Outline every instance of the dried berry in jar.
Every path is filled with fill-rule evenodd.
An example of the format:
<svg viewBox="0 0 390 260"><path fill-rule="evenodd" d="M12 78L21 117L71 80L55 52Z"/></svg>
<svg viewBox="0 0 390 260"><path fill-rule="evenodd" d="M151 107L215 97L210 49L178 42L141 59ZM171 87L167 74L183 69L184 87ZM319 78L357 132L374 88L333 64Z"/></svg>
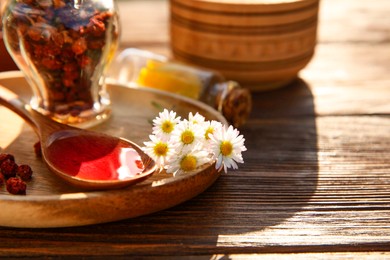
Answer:
<svg viewBox="0 0 390 260"><path fill-rule="evenodd" d="M105 1L86 1L76 2L72 0L14 0L14 3L7 16L6 31L9 48L21 53L23 49L23 56L28 57L28 68L33 70L43 78L38 82L41 97L36 100L38 108L42 108L52 114L77 116L84 111L95 109L96 101L101 92L96 86L104 68L103 63L107 62L107 57L113 54L118 38L118 31L115 11Z"/></svg>
<svg viewBox="0 0 390 260"><path fill-rule="evenodd" d="M9 178L6 182L6 188L8 192L14 195L26 195L26 192L27 186L25 182L19 178L15 177L11 177L13 178Z"/></svg>

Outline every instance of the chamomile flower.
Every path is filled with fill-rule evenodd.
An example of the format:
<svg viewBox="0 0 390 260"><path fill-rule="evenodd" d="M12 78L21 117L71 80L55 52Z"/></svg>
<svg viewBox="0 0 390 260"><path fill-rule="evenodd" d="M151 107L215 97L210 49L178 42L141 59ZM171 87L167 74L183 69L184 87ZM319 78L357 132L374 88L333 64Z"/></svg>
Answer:
<svg viewBox="0 0 390 260"><path fill-rule="evenodd" d="M188 149L193 147L197 145L202 142L203 134L203 128L198 125L191 122L187 120L182 120L176 127L171 137L172 142L175 143L176 148L179 152L184 148Z"/></svg>
<svg viewBox="0 0 390 260"><path fill-rule="evenodd" d="M168 111L167 109L164 109L163 112L160 112L158 117L156 117L153 121L153 126L152 133L157 136L164 140L168 140L170 137L176 126L180 121L180 117L176 117L176 112L172 111Z"/></svg>
<svg viewBox="0 0 390 260"><path fill-rule="evenodd" d="M176 156L172 157L167 168L167 173L173 173L174 177L175 176L185 173L188 173L195 170L206 163L209 162L210 158L208 157L209 153L205 151L201 150L184 148L183 151Z"/></svg>
<svg viewBox="0 0 390 260"><path fill-rule="evenodd" d="M217 128L218 129L219 129L223 127L222 123L221 123L217 121L213 120L211 121L206 121L204 124L204 137L206 141L210 140L210 134L213 135Z"/></svg>
<svg viewBox="0 0 390 260"><path fill-rule="evenodd" d="M147 154L155 161L158 168L163 169L167 162L173 154L174 152L174 148L172 144L169 140L165 141L160 138L159 138L154 135L149 135L150 141L146 142L144 142L145 147L142 148L145 153Z"/></svg>
<svg viewBox="0 0 390 260"><path fill-rule="evenodd" d="M205 164L216 161L216 169L220 170L223 168L226 173L228 168L238 169L237 163L243 163L242 152L247 150L244 144L245 138L239 134L239 131L231 126L227 128L222 123L215 121L206 121L204 117L198 113L195 114L189 113L188 119L181 120L180 117L177 117L175 112L164 109L153 122L153 133L150 137L150 141L144 143L143 149L156 163L160 170L165 169L167 173L173 173L174 176L193 171Z"/></svg>
<svg viewBox="0 0 390 260"><path fill-rule="evenodd" d="M228 168L238 169L237 163L243 163L242 152L247 150L244 144L245 138L241 135L239 135L239 131L231 126L228 128L219 128L215 131L213 135L209 135L211 139L211 148L213 152L215 159L217 160L216 165L216 169L220 169L223 167L226 173Z"/></svg>
<svg viewBox="0 0 390 260"><path fill-rule="evenodd" d="M188 117L188 121L196 125L196 124L200 125L204 124L205 120L205 117L199 114L198 112L194 115L190 112Z"/></svg>

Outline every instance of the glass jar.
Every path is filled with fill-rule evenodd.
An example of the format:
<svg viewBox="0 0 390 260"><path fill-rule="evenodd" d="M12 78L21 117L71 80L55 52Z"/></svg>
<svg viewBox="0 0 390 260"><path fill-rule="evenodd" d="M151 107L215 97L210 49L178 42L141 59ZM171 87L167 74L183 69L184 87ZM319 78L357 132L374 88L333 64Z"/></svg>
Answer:
<svg viewBox="0 0 390 260"><path fill-rule="evenodd" d="M33 90L33 96L30 103L32 108L62 123L85 127L91 126L108 117L110 113L110 99L104 84L104 75L118 45L119 26L117 11L113 0L8 0L5 9L3 20L4 42L10 54L18 66L24 73Z"/></svg>
<svg viewBox="0 0 390 260"><path fill-rule="evenodd" d="M108 74L111 81L123 85L146 87L153 88L177 94L201 101L213 107L222 113L228 121L236 127L244 124L251 111L252 105L251 94L249 90L242 87L236 82L227 80L219 73L215 71L207 70L168 60L165 56L144 50L132 48L128 48L119 53L114 60Z"/></svg>

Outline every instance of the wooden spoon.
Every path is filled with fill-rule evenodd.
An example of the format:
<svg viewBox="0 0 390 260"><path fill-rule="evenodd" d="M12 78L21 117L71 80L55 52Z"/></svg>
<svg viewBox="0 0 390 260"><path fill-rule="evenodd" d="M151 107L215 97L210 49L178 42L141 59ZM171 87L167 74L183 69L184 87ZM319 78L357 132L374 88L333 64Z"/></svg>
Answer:
<svg viewBox="0 0 390 260"><path fill-rule="evenodd" d="M59 177L70 184L80 188L92 190L98 190L120 188L140 182L153 174L156 168L155 162L134 143L125 139L111 136L101 133L80 129L59 123L49 118L34 110L14 93L0 85L0 103L15 112L25 120L32 126L39 137L41 144L42 155L49 169Z"/></svg>

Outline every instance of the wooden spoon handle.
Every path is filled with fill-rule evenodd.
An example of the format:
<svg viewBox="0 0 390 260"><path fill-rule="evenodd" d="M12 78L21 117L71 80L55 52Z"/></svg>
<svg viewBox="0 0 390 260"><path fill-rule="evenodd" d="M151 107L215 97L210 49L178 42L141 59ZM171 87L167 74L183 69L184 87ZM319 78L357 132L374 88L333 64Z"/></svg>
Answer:
<svg viewBox="0 0 390 260"><path fill-rule="evenodd" d="M26 122L32 126L34 130L40 138L47 136L54 132L58 130L71 129L75 129L73 127L59 123L53 120L49 117L45 116L31 108L32 107L22 100L19 96L0 84L0 104L8 108L23 118Z"/></svg>

